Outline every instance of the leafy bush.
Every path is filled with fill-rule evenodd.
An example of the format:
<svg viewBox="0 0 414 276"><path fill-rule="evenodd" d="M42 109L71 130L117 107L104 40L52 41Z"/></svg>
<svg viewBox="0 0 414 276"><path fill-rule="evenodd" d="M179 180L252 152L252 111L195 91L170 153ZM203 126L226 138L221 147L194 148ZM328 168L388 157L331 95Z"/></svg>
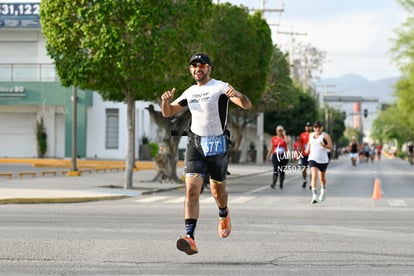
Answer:
<svg viewBox="0 0 414 276"><path fill-rule="evenodd" d="M397 151L396 156L404 160L408 157L407 156L406 152L401 151Z"/></svg>
<svg viewBox="0 0 414 276"><path fill-rule="evenodd" d="M36 122L36 128L35 130L37 143L38 145L38 157L43 158L45 155L47 151L47 137L44 126L43 119L40 119L40 121Z"/></svg>
<svg viewBox="0 0 414 276"><path fill-rule="evenodd" d="M149 142L148 144L150 148L151 153L151 157L154 158L157 156L159 149L159 148L158 144L153 142Z"/></svg>

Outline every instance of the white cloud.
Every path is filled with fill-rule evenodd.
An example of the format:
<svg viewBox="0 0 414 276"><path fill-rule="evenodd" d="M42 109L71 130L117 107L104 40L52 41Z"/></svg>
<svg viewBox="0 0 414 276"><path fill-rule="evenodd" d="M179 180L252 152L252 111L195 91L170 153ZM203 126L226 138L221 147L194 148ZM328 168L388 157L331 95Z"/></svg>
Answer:
<svg viewBox="0 0 414 276"><path fill-rule="evenodd" d="M323 78L337 72L338 76L349 73L360 74L369 79L376 79L389 76L395 76L399 74L398 70L390 61L389 51L392 45L389 39L394 36L393 30L400 25L405 18L401 11L365 11L358 10L345 13L337 13L327 16L316 18L292 18L286 20L286 24L281 24L280 29L292 22L293 32L306 32L307 36L296 36L296 40L311 44L320 50L327 52L329 63L325 64ZM287 36L275 35L278 30L274 30L274 35L285 51L288 49L289 41Z"/></svg>
<svg viewBox="0 0 414 276"><path fill-rule="evenodd" d="M305 44L309 43L320 50L327 52L327 59L332 61L325 64L323 77L338 77L345 74L358 74L368 79L374 80L380 78L398 76L399 72L395 65L391 62L389 52L392 46L390 39L395 37L393 30L401 25L408 16L396 0L348 0L344 1L322 0L268 0L264 2L267 8L284 8L283 13L266 13L265 17L269 23L280 23L278 27L272 27L274 43L278 44L284 51L289 51L290 36L277 34L277 31L307 33L307 36L294 36L295 40ZM260 8L262 0L227 0L234 4L243 4L249 7Z"/></svg>

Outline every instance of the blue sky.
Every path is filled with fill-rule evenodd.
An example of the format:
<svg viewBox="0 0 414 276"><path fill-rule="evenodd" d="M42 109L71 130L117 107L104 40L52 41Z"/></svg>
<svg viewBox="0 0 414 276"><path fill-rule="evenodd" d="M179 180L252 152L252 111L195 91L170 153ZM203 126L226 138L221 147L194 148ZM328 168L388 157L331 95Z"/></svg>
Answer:
<svg viewBox="0 0 414 276"><path fill-rule="evenodd" d="M289 51L289 36L278 34L278 31L306 33L306 36L296 36L295 40L304 44L310 44L322 51L327 51L327 61L324 66L321 78L339 77L346 74L358 74L369 80L375 80L390 77L400 76L400 71L392 61L389 51L392 46L390 39L396 37L394 32L395 28L399 27L407 17L406 11L394 0L265 0L265 7L271 9L284 9L282 13L264 13L269 24L278 24L278 26L272 26L273 40L283 51ZM260 9L262 0L221 0L220 3L227 2L237 5L241 4L250 8Z"/></svg>

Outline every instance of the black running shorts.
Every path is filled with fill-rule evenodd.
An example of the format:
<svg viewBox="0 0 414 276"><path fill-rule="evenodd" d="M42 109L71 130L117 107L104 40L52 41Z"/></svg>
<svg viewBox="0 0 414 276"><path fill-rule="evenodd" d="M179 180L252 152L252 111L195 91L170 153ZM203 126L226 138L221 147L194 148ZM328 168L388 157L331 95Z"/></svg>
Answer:
<svg viewBox="0 0 414 276"><path fill-rule="evenodd" d="M328 165L328 163L318 163L312 160L309 160L309 166L310 168L314 167L318 168L318 170L322 172L326 172Z"/></svg>
<svg viewBox="0 0 414 276"><path fill-rule="evenodd" d="M197 136L189 135L188 140L185 159L186 161L186 173L196 173L205 175L208 174L211 179L218 181L225 181L227 174L229 154L229 151L222 154L211 156L205 157L203 152L200 146L197 142Z"/></svg>

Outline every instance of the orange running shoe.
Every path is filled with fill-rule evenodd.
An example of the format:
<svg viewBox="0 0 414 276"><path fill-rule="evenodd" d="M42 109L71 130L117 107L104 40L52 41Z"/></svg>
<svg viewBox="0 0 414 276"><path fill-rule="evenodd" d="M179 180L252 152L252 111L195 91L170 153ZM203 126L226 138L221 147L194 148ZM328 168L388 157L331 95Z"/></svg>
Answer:
<svg viewBox="0 0 414 276"><path fill-rule="evenodd" d="M219 237L223 238L227 238L230 235L232 227L231 226L229 210L227 208L227 215L225 218L221 218L220 216L219 220L218 233Z"/></svg>
<svg viewBox="0 0 414 276"><path fill-rule="evenodd" d="M180 237L178 238L176 243L177 249L184 252L188 255L198 254L198 249L194 240L190 236L184 235L186 236Z"/></svg>

